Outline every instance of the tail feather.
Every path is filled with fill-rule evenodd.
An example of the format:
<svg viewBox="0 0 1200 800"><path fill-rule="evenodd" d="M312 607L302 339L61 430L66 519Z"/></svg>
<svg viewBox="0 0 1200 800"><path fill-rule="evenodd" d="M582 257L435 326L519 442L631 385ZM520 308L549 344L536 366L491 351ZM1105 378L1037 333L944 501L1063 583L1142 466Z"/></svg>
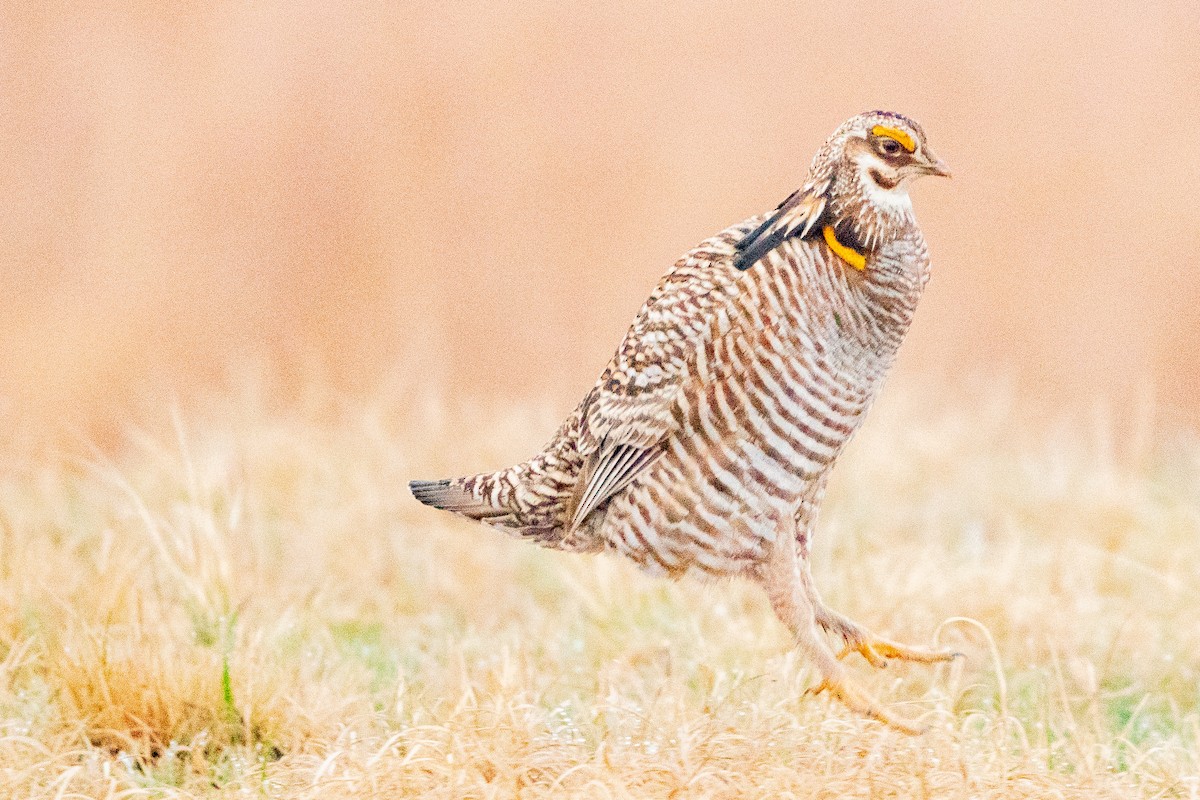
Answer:
<svg viewBox="0 0 1200 800"><path fill-rule="evenodd" d="M413 480L408 483L413 496L423 504L475 520L514 536L533 541L550 548L561 548L563 544L563 527L564 499L530 494L537 502L523 506L512 501L511 490L495 492L496 481L512 482L525 472L525 464L509 470L461 478L430 481Z"/></svg>
<svg viewBox="0 0 1200 800"><path fill-rule="evenodd" d="M448 479L429 481L414 480L409 483L410 491L417 500L426 505L459 514L474 519L481 520L510 514L510 510L494 507L482 502L457 481Z"/></svg>
<svg viewBox="0 0 1200 800"><path fill-rule="evenodd" d="M583 411L577 411L559 430L544 450L529 460L495 472L431 481L410 480L409 488L414 497L423 504L478 521L491 528L553 549L594 550L603 545L599 540L568 528L582 461L577 448Z"/></svg>

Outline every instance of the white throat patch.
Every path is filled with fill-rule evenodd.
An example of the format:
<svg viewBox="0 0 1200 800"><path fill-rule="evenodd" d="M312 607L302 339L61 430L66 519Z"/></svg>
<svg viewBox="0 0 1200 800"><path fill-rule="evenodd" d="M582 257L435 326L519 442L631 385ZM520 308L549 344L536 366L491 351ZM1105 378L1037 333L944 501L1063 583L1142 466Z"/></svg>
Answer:
<svg viewBox="0 0 1200 800"><path fill-rule="evenodd" d="M873 167L881 172L888 168L874 158L863 158L858 165L859 180L864 196L885 215L895 217L911 218L913 211L912 201L908 191L909 179L902 180L894 189L888 190L880 186L871 178L869 171Z"/></svg>

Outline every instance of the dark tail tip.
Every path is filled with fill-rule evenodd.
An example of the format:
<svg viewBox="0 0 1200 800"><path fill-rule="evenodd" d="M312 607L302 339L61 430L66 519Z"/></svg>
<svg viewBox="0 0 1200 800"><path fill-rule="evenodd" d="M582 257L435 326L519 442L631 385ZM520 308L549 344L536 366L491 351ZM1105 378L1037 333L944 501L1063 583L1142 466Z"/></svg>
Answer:
<svg viewBox="0 0 1200 800"><path fill-rule="evenodd" d="M469 491L464 488L461 480L443 479L434 481L410 481L409 486L410 491L417 500L426 505L456 513L476 520L494 518L508 515L510 511L504 508L492 507L474 497Z"/></svg>
<svg viewBox="0 0 1200 800"><path fill-rule="evenodd" d="M445 508L451 492L449 479L429 481L415 480L409 482L409 488L414 498L424 504L437 508Z"/></svg>

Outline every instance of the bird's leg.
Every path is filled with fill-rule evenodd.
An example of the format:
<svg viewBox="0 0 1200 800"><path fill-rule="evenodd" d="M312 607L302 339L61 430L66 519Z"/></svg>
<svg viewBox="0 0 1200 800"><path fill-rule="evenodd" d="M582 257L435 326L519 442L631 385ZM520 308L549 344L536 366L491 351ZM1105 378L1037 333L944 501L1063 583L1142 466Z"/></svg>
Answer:
<svg viewBox="0 0 1200 800"><path fill-rule="evenodd" d="M809 529L801 520L797 520L798 525L796 537L797 564L803 589L813 609L815 622L823 630L841 638L845 645L836 658L841 659L855 652L861 654L874 668L886 668L888 658L921 663L938 663L950 661L961 654L948 649L936 650L905 645L884 638L826 606L822 600L812 578L808 558Z"/></svg>
<svg viewBox="0 0 1200 800"><path fill-rule="evenodd" d="M795 547L782 536L769 561L763 566L759 576L777 616L790 629L801 652L819 671L822 680L808 692L815 694L826 691L854 712L876 720L906 734L914 735L922 733L923 729L906 720L893 715L876 700L850 682L846 669L834 655L820 634L814 606L803 584L803 574Z"/></svg>
<svg viewBox="0 0 1200 800"><path fill-rule="evenodd" d="M855 652L861 654L865 660L875 668L886 668L887 658L922 663L939 663L951 661L962 654L948 649L932 649L906 645L884 638L824 605L813 583L806 559L801 562L802 579L805 591L813 607L816 624L825 631L841 638L845 645L836 658L842 659Z"/></svg>

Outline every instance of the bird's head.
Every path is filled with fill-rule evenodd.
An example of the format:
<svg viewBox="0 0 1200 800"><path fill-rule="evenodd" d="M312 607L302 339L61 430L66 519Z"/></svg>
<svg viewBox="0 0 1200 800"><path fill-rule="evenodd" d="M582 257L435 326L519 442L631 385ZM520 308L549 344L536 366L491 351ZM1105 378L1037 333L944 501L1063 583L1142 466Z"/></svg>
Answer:
<svg viewBox="0 0 1200 800"><path fill-rule="evenodd" d="M821 161L829 161L834 169L851 171L863 174L870 188L882 191L904 190L912 179L923 175L950 176L949 167L929 149L922 127L914 121L895 112L871 111L853 117L838 128L817 157L814 167Z"/></svg>
<svg viewBox="0 0 1200 800"><path fill-rule="evenodd" d="M950 176L949 167L930 150L920 125L905 116L891 112L873 111L857 115L844 123L831 135L814 158L807 181L739 242L734 265L744 271L788 239L821 235L839 256L860 271L866 268L867 254L885 244L918 235L907 185L915 178L924 175Z"/></svg>
<svg viewBox="0 0 1200 800"><path fill-rule="evenodd" d="M948 165L933 153L919 124L902 114L884 111L869 111L851 118L837 129L814 159L813 175L822 174L832 180L831 198L833 215L853 227L858 239L869 246L877 237L894 233L913 222L911 201L907 192L912 179L927 175L950 177Z"/></svg>

